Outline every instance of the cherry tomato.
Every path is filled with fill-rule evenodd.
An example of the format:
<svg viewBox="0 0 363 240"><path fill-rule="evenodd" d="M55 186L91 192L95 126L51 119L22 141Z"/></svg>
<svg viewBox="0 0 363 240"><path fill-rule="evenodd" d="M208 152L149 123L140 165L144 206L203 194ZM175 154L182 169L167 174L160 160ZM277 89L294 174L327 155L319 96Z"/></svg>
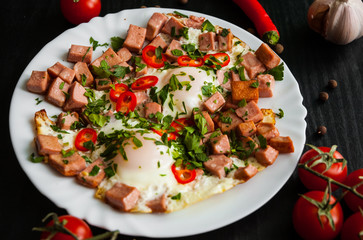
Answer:
<svg viewBox="0 0 363 240"><path fill-rule="evenodd" d="M188 55L185 55L178 57L177 61L180 66L186 66L195 67L199 67L203 65L204 63L203 59L201 58L193 59L188 56Z"/></svg>
<svg viewBox="0 0 363 240"><path fill-rule="evenodd" d="M137 100L136 96L133 92L127 91L123 93L119 96L119 97L116 104L116 111L124 113L126 116L130 111L134 111L134 110L137 104Z"/></svg>
<svg viewBox="0 0 363 240"><path fill-rule="evenodd" d="M312 169L318 172L339 182L343 182L347 175L347 166L343 167L343 163L338 162L332 164L329 170L325 171L326 169L325 164L320 163L312 167ZM324 191L327 185L327 181L326 181L299 167L298 172L300 179L306 188L310 190L317 190ZM308 161L319 154L314 149L310 149L302 155L298 163L304 163ZM336 159L343 159L343 156L336 150L332 156ZM331 148L327 147L317 147L325 153L329 152ZM339 186L332 184L332 191L335 191ZM312 164L320 158L317 158L309 163L308 166Z"/></svg>
<svg viewBox="0 0 363 240"><path fill-rule="evenodd" d="M359 240L363 239L363 212L356 212L346 219L343 225L341 233L341 240Z"/></svg>
<svg viewBox="0 0 363 240"><path fill-rule="evenodd" d="M80 219L76 217L69 215L63 215L58 218L60 222L65 221L66 221L64 227L74 234L78 237L78 239L82 240L90 238L93 236L90 228L87 223ZM69 235L62 233L57 233L50 239L55 240L74 240L74 238L70 235ZM41 239L46 239L49 235L51 233L46 232L42 232ZM51 220L46 226L51 226L55 223Z"/></svg>
<svg viewBox="0 0 363 240"><path fill-rule="evenodd" d="M360 206L363 210L363 199L360 198L352 193L348 191L344 197L344 200L350 209L355 212L358 211ZM345 184L349 186L353 186L361 182L363 182L363 179L359 179L359 177L363 177L363 169L358 169L349 174L345 180L344 184ZM359 193L363 194L363 184L356 189Z"/></svg>
<svg viewBox="0 0 363 240"><path fill-rule="evenodd" d="M133 83L132 82L131 88L134 90L145 90L151 87L156 85L158 81L158 77L154 76L145 76L138 79Z"/></svg>
<svg viewBox="0 0 363 240"><path fill-rule="evenodd" d="M182 166L176 167L174 163L171 167L171 169L178 183L183 184L185 184L193 181L196 177L196 173L195 169L189 170L186 166Z"/></svg>
<svg viewBox="0 0 363 240"><path fill-rule="evenodd" d="M159 135L160 136L161 136L165 133L167 133L168 135L168 141L172 140L176 140L176 134L174 132L168 133L167 132L167 130L161 129L153 129L152 127L152 131Z"/></svg>
<svg viewBox="0 0 363 240"><path fill-rule="evenodd" d="M86 151L91 150L84 146L85 143L91 141L95 144L97 140L97 133L94 129L90 128L85 128L78 132L77 136L76 134L75 142L75 146L77 150L82 151Z"/></svg>
<svg viewBox="0 0 363 240"><path fill-rule="evenodd" d="M114 89L113 87L110 91L110 98L113 102L117 102L117 101L119 97L122 93L127 91L129 90L128 86L122 83L117 83L116 85L115 83Z"/></svg>
<svg viewBox="0 0 363 240"><path fill-rule="evenodd" d="M193 121L191 119L187 118L180 118L175 120L170 124L172 125L169 125L175 129L176 130L172 133L174 133L178 136L179 135L178 132L180 132L184 127L193 125Z"/></svg>
<svg viewBox="0 0 363 240"><path fill-rule="evenodd" d="M149 45L145 47L142 52L142 57L143 59L147 64L148 65L155 68L160 68L164 66L165 64L166 58L164 54L161 54L161 58L158 58L156 55L155 50L156 52L156 47L154 46Z"/></svg>
<svg viewBox="0 0 363 240"><path fill-rule="evenodd" d="M230 58L228 54L226 53L216 53L214 54L208 54L204 56L204 60L205 64L207 63L212 64L211 67L214 68L218 65L221 67L227 66L229 64L230 60Z"/></svg>
<svg viewBox="0 0 363 240"><path fill-rule="evenodd" d="M85 22L87 22L94 17L98 16L100 14L101 8L101 1L99 0L61 0L60 3L61 11L64 16L70 23L75 24L79 24Z"/></svg>
<svg viewBox="0 0 363 240"><path fill-rule="evenodd" d="M293 210L293 224L296 231L303 239L320 240L325 240L334 239L339 233L342 227L344 218L342 209L340 203L338 203L329 211L332 217L333 223L334 221L335 231L331 226L328 219L325 215L319 216L322 223L322 227L319 221L318 211L318 207L311 203L303 197L300 197L296 203ZM303 195L322 203L325 193L321 191L311 191ZM328 204L333 204L336 200L332 195Z"/></svg>

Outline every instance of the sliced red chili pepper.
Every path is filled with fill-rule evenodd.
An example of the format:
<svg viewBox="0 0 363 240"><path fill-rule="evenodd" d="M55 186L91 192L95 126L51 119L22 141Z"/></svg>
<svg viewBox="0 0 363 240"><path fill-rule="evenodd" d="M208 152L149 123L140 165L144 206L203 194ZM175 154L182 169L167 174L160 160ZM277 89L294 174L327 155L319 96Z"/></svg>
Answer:
<svg viewBox="0 0 363 240"><path fill-rule="evenodd" d="M127 91L129 90L128 86L122 83L118 83L113 86L115 87L110 90L110 98L113 102L117 102L117 101L119 97L122 93Z"/></svg>
<svg viewBox="0 0 363 240"><path fill-rule="evenodd" d="M90 141L94 143L92 144L95 144L97 140L97 133L94 129L90 128L84 128L86 129L82 129L76 136L75 141L75 146L77 150L82 151L86 151L91 150L83 145L85 144L85 143Z"/></svg>
<svg viewBox="0 0 363 240"><path fill-rule="evenodd" d="M213 54L208 54L204 56L204 63L207 64L212 64L211 67L214 68L218 65L221 67L227 66L229 64L230 60L230 58L228 54L226 53L217 53Z"/></svg>
<svg viewBox="0 0 363 240"><path fill-rule="evenodd" d="M127 91L123 93L119 96L119 97L116 104L116 111L124 113L126 116L130 111L134 111L135 107L136 107L137 101L136 95L132 92L131 91Z"/></svg>
<svg viewBox="0 0 363 240"><path fill-rule="evenodd" d="M176 167L174 163L171 167L171 169L178 183L183 184L185 184L193 181L196 177L196 170L194 169L191 170L186 167L188 166L182 166Z"/></svg>
<svg viewBox="0 0 363 240"><path fill-rule="evenodd" d="M176 140L176 136L174 132L168 133L167 130L161 129L154 129L152 128L151 130L160 136L161 136L165 133L169 134L168 135L168 141L172 140Z"/></svg>
<svg viewBox="0 0 363 240"><path fill-rule="evenodd" d="M147 64L148 65L155 68L160 68L164 66L166 59L165 55L161 53L159 59L155 52L156 51L156 47L151 45L149 45L145 47L142 52L142 57L143 59Z"/></svg>
<svg viewBox="0 0 363 240"><path fill-rule="evenodd" d="M183 128L187 126L191 126L193 125L193 121L191 119L187 118L180 118L175 120L170 124L172 125L169 125L175 129L175 131L173 133L178 136L179 135L178 132L180 132Z"/></svg>
<svg viewBox="0 0 363 240"><path fill-rule="evenodd" d="M158 81L158 77L149 75L151 76L145 76L138 79L133 83L132 82L131 88L134 90L145 90L151 87L156 85Z"/></svg>
<svg viewBox="0 0 363 240"><path fill-rule="evenodd" d="M203 58L199 58L195 59L190 58L188 55L185 55L178 57L177 61L180 66L186 66L195 67L199 67L203 65L204 63Z"/></svg>

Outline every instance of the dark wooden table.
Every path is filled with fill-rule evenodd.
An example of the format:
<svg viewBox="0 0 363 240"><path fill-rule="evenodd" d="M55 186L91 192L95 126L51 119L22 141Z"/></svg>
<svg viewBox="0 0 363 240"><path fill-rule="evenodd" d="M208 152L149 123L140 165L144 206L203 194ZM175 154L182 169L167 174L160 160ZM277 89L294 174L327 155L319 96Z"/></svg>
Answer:
<svg viewBox="0 0 363 240"><path fill-rule="evenodd" d="M327 42L308 28L306 16L311 0L290 1L286 0L260 0L281 33L281 42L286 48L281 55L298 81L304 100L303 104L308 109L306 137L309 144L330 146L335 144L339 146L338 150L348 159L349 172L363 167L363 146L361 138L363 134L363 57L363 38L345 46L338 46ZM5 136L2 142L0 212L0 225L1 239L39 239L39 233L31 231L32 227L42 225L41 220L48 212L55 212L61 215L66 213L65 209L60 209L39 192L31 183L19 165L14 153L10 139L8 127L8 113L13 90L21 74L30 61L44 45L69 28L74 27L64 19L60 11L59 0L38 1L34 0L25 0L21 1L3 1L1 7L2 56L1 61L2 101L5 105L2 128L2 132ZM292 210L299 194L307 191L299 180L296 170L283 188L265 205L247 217L225 227L206 233L180 239L299 239L292 226ZM102 0L101 16L127 9L138 8L144 5L151 7L157 5L167 8L187 9L215 16L235 24L245 29L254 27L241 10L230 0L213 0L205 1L191 0L184 6L176 0L136 0L120 1ZM326 91L330 94L329 101L322 103L318 98L319 91ZM338 86L335 90L326 90L328 79L337 79ZM321 137L317 136L316 130L321 124L327 127L327 134ZM92 227L95 234L102 233L103 229ZM136 237L120 235L119 239L133 239ZM346 217L352 213L345 210ZM138 236L136 239L145 239Z"/></svg>

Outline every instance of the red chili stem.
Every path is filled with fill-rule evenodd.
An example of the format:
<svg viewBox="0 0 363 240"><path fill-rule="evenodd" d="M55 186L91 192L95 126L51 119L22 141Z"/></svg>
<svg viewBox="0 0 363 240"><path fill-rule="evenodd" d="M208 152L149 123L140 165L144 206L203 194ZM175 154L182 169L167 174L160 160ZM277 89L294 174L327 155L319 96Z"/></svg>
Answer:
<svg viewBox="0 0 363 240"><path fill-rule="evenodd" d="M243 11L249 18L253 23L256 29L258 34L262 40L274 46L279 40L280 35L276 27L267 13L260 3L256 0L233 0Z"/></svg>

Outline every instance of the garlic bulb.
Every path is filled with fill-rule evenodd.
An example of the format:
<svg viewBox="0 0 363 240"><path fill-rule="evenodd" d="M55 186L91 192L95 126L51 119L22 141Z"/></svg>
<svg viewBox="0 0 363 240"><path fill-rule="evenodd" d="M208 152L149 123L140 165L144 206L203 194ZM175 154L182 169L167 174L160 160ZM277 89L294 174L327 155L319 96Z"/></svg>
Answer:
<svg viewBox="0 0 363 240"><path fill-rule="evenodd" d="M327 40L337 44L341 44L342 45L347 44L363 36L363 4L362 0L315 0L311 5L308 12L308 23L310 28L319 33Z"/></svg>

